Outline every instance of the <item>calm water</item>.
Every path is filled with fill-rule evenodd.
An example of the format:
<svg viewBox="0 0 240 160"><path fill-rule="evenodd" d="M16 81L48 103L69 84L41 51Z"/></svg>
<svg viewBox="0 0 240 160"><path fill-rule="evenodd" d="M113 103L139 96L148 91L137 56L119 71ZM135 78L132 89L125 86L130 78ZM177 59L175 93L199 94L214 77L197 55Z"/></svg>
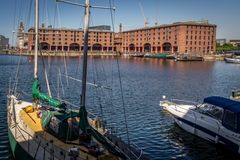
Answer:
<svg viewBox="0 0 240 160"><path fill-rule="evenodd" d="M121 73L129 132L130 140L139 146L150 159L185 159L189 160L212 159L233 159L237 157L223 148L210 143L185 132L175 125L170 115L162 111L158 104L163 94L170 98L183 99L201 102L204 97L215 95L229 97L232 90L240 88L240 65L236 64L227 64L224 62L178 62L153 59L132 59L120 58L119 62ZM88 94L87 109L106 120L109 127L116 127L118 135L126 140L123 111L117 69L117 60L113 58L89 58L89 64L88 81L97 83L104 86L111 86L114 91L96 89L92 86L88 86ZM31 93L31 85L33 78L33 66L32 59L28 57L8 56L0 55L0 155L0 159L6 159L10 158L7 133L6 108L6 95L8 91L10 77L14 80L16 73L16 69L20 60L18 88L27 93ZM58 58L49 59L44 60L46 69L48 67L51 88L54 95L65 99L75 104L79 105L80 83L62 76L60 78L59 74L66 74L81 79L81 59L75 58L76 59L67 58L66 60ZM43 65L40 58L40 79L42 83L42 89L46 90L45 83L42 74ZM67 70L63 68L66 61ZM30 100L31 98L26 95L21 94Z"/></svg>

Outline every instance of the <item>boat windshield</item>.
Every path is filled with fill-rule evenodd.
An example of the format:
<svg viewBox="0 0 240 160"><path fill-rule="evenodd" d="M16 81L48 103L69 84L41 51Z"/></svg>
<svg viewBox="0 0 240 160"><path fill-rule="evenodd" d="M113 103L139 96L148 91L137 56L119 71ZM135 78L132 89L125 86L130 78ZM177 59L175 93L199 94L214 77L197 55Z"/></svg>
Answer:
<svg viewBox="0 0 240 160"><path fill-rule="evenodd" d="M222 120L223 113L223 109L216 106L209 104L205 103L200 105L196 108L200 113L205 114L214 118L218 120Z"/></svg>

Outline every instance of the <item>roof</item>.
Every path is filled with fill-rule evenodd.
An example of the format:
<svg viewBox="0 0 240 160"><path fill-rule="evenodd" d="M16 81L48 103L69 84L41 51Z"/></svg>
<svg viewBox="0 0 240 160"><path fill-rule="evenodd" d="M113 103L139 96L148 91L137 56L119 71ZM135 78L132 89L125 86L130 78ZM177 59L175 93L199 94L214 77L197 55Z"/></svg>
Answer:
<svg viewBox="0 0 240 160"><path fill-rule="evenodd" d="M79 32L83 32L83 29L81 28L77 29L63 28L52 28L40 27L39 30L52 31L72 31ZM89 28L89 31L92 32L100 32L109 33L113 33L113 31L109 30L105 30L93 29ZM35 29L36 28L32 27L27 30L30 31L32 30L35 31Z"/></svg>
<svg viewBox="0 0 240 160"><path fill-rule="evenodd" d="M214 105L222 108L225 109L229 110L235 113L240 113L240 103L239 101L235 101L227 98L216 96L210 96L212 97L208 97L204 99L204 103L206 103Z"/></svg>
<svg viewBox="0 0 240 160"><path fill-rule="evenodd" d="M141 30L146 30L158 28L170 27L181 26L201 26L206 27L204 26L213 27L217 27L217 25L208 23L208 21L188 21L186 22L177 22L170 24L164 24L152 26L142 28L138 28L122 31L125 32L129 32Z"/></svg>

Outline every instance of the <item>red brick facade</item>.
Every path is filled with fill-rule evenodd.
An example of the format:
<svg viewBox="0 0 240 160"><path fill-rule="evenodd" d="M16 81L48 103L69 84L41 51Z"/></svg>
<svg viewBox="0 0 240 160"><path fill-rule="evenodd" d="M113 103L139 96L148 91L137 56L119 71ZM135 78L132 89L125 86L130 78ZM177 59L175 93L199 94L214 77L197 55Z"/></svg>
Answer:
<svg viewBox="0 0 240 160"><path fill-rule="evenodd" d="M60 29L47 28L40 28L39 31L39 41L41 50L62 51L82 51L83 49L83 30ZM110 31L104 31L90 30L89 35L89 40L88 42L89 50L94 51L105 51L103 52L113 51L114 47L113 43L114 39L114 33ZM28 50L30 51L34 50L34 28L30 28L28 32L29 32L28 41Z"/></svg>
<svg viewBox="0 0 240 160"><path fill-rule="evenodd" d="M207 22L180 22L167 25L161 25L152 27L148 27L115 33L111 31L99 30L90 30L89 35L89 51L97 51L106 52L111 51L130 52L134 52L167 53L181 53L204 54L212 53L216 51L216 25L210 24ZM42 50L61 51L83 51L83 30L60 29L46 28L39 28L40 33L39 42ZM30 27L29 31L28 42L28 48L31 52L34 48L34 29Z"/></svg>
<svg viewBox="0 0 240 160"><path fill-rule="evenodd" d="M180 53L205 54L212 53L216 51L216 25L209 24L206 22L196 23L198 22L181 22L168 25L163 25L151 27L148 27L126 31L119 33L122 38L121 45L122 52L143 52L160 53L164 53L168 52L173 53L177 52Z"/></svg>

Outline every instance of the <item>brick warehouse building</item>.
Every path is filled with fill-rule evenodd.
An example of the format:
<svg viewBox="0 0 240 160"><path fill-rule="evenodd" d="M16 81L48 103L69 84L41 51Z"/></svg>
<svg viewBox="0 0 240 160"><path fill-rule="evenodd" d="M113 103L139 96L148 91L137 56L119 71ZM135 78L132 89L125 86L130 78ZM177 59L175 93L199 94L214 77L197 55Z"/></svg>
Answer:
<svg viewBox="0 0 240 160"><path fill-rule="evenodd" d="M169 53L181 53L204 54L212 53L216 51L216 25L210 24L206 21L202 21L200 22L177 22L172 24L164 25L158 25L151 27L147 27L125 31L116 33L114 33L109 29L100 29L104 27L95 27L92 29L90 29L89 36L89 51L95 51L106 52L111 51L130 52L134 52ZM83 30L62 29L48 28L43 27L39 29L40 31L40 42L42 50L61 51L83 51ZM34 48L34 27L29 29L28 44L28 48L31 52Z"/></svg>
<svg viewBox="0 0 240 160"><path fill-rule="evenodd" d="M121 48L123 52L127 51L128 52L139 52L164 53L168 52L172 53L176 52L181 53L189 53L204 54L211 53L216 51L216 25L210 24L206 21L200 22L177 22L172 24L166 25L162 25L131 30L122 32L120 36L122 37L121 44Z"/></svg>
<svg viewBox="0 0 240 160"><path fill-rule="evenodd" d="M41 50L56 51L82 51L83 49L83 30L81 29L67 29L45 28L43 27L39 29L39 38L40 48ZM89 50L94 51L100 51L104 52L113 51L114 47L113 43L114 39L114 33L111 31L107 29L99 29L95 28L97 29L90 29L89 34L89 40L88 45ZM35 37L34 35L35 31L33 27L28 30L28 50L33 52L34 48Z"/></svg>

